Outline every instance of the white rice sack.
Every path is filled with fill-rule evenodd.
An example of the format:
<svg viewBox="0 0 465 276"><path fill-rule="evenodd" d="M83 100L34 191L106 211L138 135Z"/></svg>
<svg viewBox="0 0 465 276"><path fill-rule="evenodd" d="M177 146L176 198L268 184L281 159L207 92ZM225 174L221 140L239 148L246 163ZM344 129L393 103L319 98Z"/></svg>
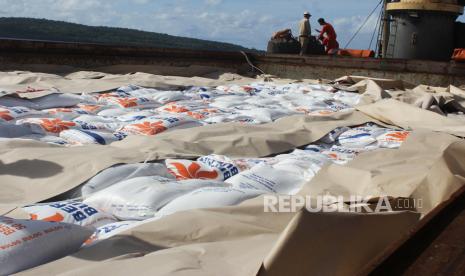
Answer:
<svg viewBox="0 0 465 276"><path fill-rule="evenodd" d="M89 104L78 104L79 110L82 110L88 112L85 114L93 114L95 115L104 110L108 108L109 107L105 105Z"/></svg>
<svg viewBox="0 0 465 276"><path fill-rule="evenodd" d="M223 178L219 179L223 181L239 173L240 171L239 167L235 164L233 160L225 156L218 155L212 154L213 155L205 156L201 157L197 159L198 162L206 165L210 168L214 168L218 170L220 173L222 177Z"/></svg>
<svg viewBox="0 0 465 276"><path fill-rule="evenodd" d="M173 102L182 100L186 99L182 92L176 91L159 91L150 96L152 100L161 104L166 104L170 102Z"/></svg>
<svg viewBox="0 0 465 276"><path fill-rule="evenodd" d="M21 125L16 125L8 123L2 122L0 120L0 137L3 138L16 138L25 136L33 134L33 132L29 126Z"/></svg>
<svg viewBox="0 0 465 276"><path fill-rule="evenodd" d="M22 210L29 214L31 220L38 220L52 222L60 222L74 224L86 227L94 227L94 228L114 222L117 220L111 215L99 210L95 207L81 202L73 201L63 201L61 202L48 203L40 204L36 204L23 207Z"/></svg>
<svg viewBox="0 0 465 276"><path fill-rule="evenodd" d="M85 200L86 203L94 205L103 210L112 214L122 220L144 220L153 217L158 210L172 200L191 191L204 187L222 187L226 185L222 182L198 180L188 180L176 182L171 179L155 176L151 177L143 177L135 178L115 184L99 192L92 195Z"/></svg>
<svg viewBox="0 0 465 276"><path fill-rule="evenodd" d="M119 92L130 93L130 92L138 90L143 89L142 87L136 85L130 84L129 85L123 86L117 89L116 91Z"/></svg>
<svg viewBox="0 0 465 276"><path fill-rule="evenodd" d="M175 113L185 113L196 110L208 108L208 105L205 104L201 101L194 101L190 100L192 101L181 101L169 103L161 107L157 108L158 113L159 112Z"/></svg>
<svg viewBox="0 0 465 276"><path fill-rule="evenodd" d="M74 119L73 120L73 121L78 122L83 122L91 124L94 123L110 123L114 122L114 120L110 118L108 118L101 116L85 114L83 115L81 115Z"/></svg>
<svg viewBox="0 0 465 276"><path fill-rule="evenodd" d="M150 117L136 122L132 124L129 124L120 129L121 132L134 135L145 135L149 136L158 134L168 130L187 128L201 126L201 123L193 120L188 117L171 117L165 116L163 117Z"/></svg>
<svg viewBox="0 0 465 276"><path fill-rule="evenodd" d="M131 164L121 165L109 168L101 172L97 175L84 184L81 190L82 195L85 199L92 194L111 186L116 183L133 178L139 177L150 176L160 176L166 178L174 179L174 177L169 173L167 168L163 164L151 163L143 163L139 164Z"/></svg>
<svg viewBox="0 0 465 276"><path fill-rule="evenodd" d="M111 117L116 117L124 115L130 112L135 111L130 109L114 108L108 108L97 113L98 116Z"/></svg>
<svg viewBox="0 0 465 276"><path fill-rule="evenodd" d="M4 97L0 97L0 106L7 107L15 107L19 106L28 108L33 109L39 109L39 106L34 103L31 101L30 100L17 97L7 96L2 96Z"/></svg>
<svg viewBox="0 0 465 276"><path fill-rule="evenodd" d="M387 129L375 126L371 126L367 125L369 126L357 127L349 130L343 133L338 137L338 141L341 146L348 148L364 148L372 144L377 142L377 137L381 135L387 131Z"/></svg>
<svg viewBox="0 0 465 276"><path fill-rule="evenodd" d="M401 147L401 146L406 140L409 136L411 132L405 131L389 131L377 137L377 139L379 147L384 148L396 149Z"/></svg>
<svg viewBox="0 0 465 276"><path fill-rule="evenodd" d="M44 135L46 136L39 134L30 134L32 135L28 135L20 137L20 139L34 140L46 143L62 146L67 146L71 145L68 141L59 137L50 135Z"/></svg>
<svg viewBox="0 0 465 276"><path fill-rule="evenodd" d="M148 111L144 110L145 111L136 111L127 113L116 117L117 120L123 122L132 122L142 120L149 117L157 115L156 114L156 113L152 111Z"/></svg>
<svg viewBox="0 0 465 276"><path fill-rule="evenodd" d="M211 124L222 123L229 122L233 122L252 123L257 123L252 117L244 115L238 114L232 114L228 115L226 114L224 115L219 115L204 119L204 122Z"/></svg>
<svg viewBox="0 0 465 276"><path fill-rule="evenodd" d="M269 193L286 194L290 194L299 189L304 184L305 180L302 176L289 172L286 170L277 169L266 164L259 164L251 169L243 172L225 181L237 189L253 189Z"/></svg>
<svg viewBox="0 0 465 276"><path fill-rule="evenodd" d="M106 100L107 104L112 105L118 106L120 108L136 108L140 109L147 108L154 108L159 106L160 105L156 102L148 98L138 97L140 98L107 98Z"/></svg>
<svg viewBox="0 0 465 276"><path fill-rule="evenodd" d="M331 145L325 144L314 144L306 146L303 150L306 151L318 153L322 153L322 152L331 148Z"/></svg>
<svg viewBox="0 0 465 276"><path fill-rule="evenodd" d="M67 141L72 144L93 144L108 145L114 142L122 140L127 136L123 133L113 133L103 132L84 130L70 129L72 130L67 130L60 132L59 137Z"/></svg>
<svg viewBox="0 0 465 276"><path fill-rule="evenodd" d="M218 108L231 108L236 106L240 106L244 104L244 102L247 98L243 96L223 96L215 99L210 105L210 106Z"/></svg>
<svg viewBox="0 0 465 276"><path fill-rule="evenodd" d="M77 225L40 221L18 220L0 216L0 275L10 275L66 256L78 251L84 241L92 235L94 231Z"/></svg>
<svg viewBox="0 0 465 276"><path fill-rule="evenodd" d="M340 135L350 130L350 128L348 127L339 127L333 130L322 138L319 141L327 144L332 144L336 142Z"/></svg>
<svg viewBox="0 0 465 276"><path fill-rule="evenodd" d="M54 109L50 109L42 110L46 113L52 117L58 118L63 120L67 120L70 121L84 114L88 114L90 113L82 109L76 108L52 108Z"/></svg>
<svg viewBox="0 0 465 276"><path fill-rule="evenodd" d="M252 97L247 99L243 102L250 104L260 106L280 105L280 102L272 98L256 97Z"/></svg>
<svg viewBox="0 0 465 276"><path fill-rule="evenodd" d="M71 129L92 130L96 130L114 132L118 129L123 125L120 123L85 122L83 121L67 121L56 118L29 118L27 119L22 119L17 121L16 124L26 126L30 128L31 132L36 134L59 135L62 131Z"/></svg>
<svg viewBox="0 0 465 276"><path fill-rule="evenodd" d="M79 126L76 122L62 120L57 118L29 118L25 119L17 120L16 124L29 127L32 133L39 134L58 135L61 131L75 128L79 128Z"/></svg>
<svg viewBox="0 0 465 276"><path fill-rule="evenodd" d="M326 150L323 151L322 154L326 155L331 161L337 164L342 165L346 164L351 161L358 155L360 151L343 147L334 145L330 149Z"/></svg>
<svg viewBox="0 0 465 276"><path fill-rule="evenodd" d="M269 123L286 116L290 116L295 114L297 113L285 110L284 110L265 108L253 108L255 109L248 110L244 110L238 111L240 114L253 118L256 123Z"/></svg>
<svg viewBox="0 0 465 276"><path fill-rule="evenodd" d="M141 224L140 223L139 221L119 221L121 222L116 222L105 225L97 228L97 229L94 233L89 239L85 241L83 247L89 247L96 244L101 241L108 239L121 233L125 231L133 228Z"/></svg>
<svg viewBox="0 0 465 276"><path fill-rule="evenodd" d="M0 105L0 122L13 122L18 119L25 118L33 117L37 117L44 114L42 112L34 110L24 107L1 107Z"/></svg>
<svg viewBox="0 0 465 276"><path fill-rule="evenodd" d="M334 95L334 99L350 106L355 106L359 104L361 99L361 95L357 93L347 92L343 91L339 91Z"/></svg>
<svg viewBox="0 0 465 276"><path fill-rule="evenodd" d="M218 167L211 167L205 163L188 160L181 160L177 159L175 160L171 159L167 159L165 162L166 166L171 174L179 180L194 179L199 179L218 180L220 181L225 180L225 176Z"/></svg>
<svg viewBox="0 0 465 276"><path fill-rule="evenodd" d="M35 109L41 110L45 109L49 109L59 107L68 107L75 106L80 103L84 101L85 101L85 99L79 95L71 94L53 94L42 97L29 100L37 107Z"/></svg>
<svg viewBox="0 0 465 276"><path fill-rule="evenodd" d="M160 210L157 214L157 216L166 216L177 212L195 209L208 208L214 208L238 205L244 201L250 199L257 197L265 193L265 191L258 190L242 189L223 187L210 187L208 188L202 188L191 192L175 199Z"/></svg>
<svg viewBox="0 0 465 276"><path fill-rule="evenodd" d="M280 155L275 158L280 159L280 161L272 166L273 168L284 171L288 172L295 175L301 176L304 180L306 182L310 181L321 169L324 165L331 163L329 158L323 154L300 150L296 150L290 154ZM296 194L301 187L296 187L297 188L289 193L291 194Z"/></svg>

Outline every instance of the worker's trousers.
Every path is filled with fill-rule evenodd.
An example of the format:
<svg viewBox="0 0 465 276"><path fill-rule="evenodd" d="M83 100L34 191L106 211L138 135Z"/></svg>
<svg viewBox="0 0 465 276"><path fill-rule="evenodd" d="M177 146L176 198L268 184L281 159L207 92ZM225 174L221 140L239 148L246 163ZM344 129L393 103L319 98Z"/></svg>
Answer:
<svg viewBox="0 0 465 276"><path fill-rule="evenodd" d="M304 36L300 36L299 39L300 45L301 43L301 48L300 55L303 55L307 53L308 51L308 47L310 39L309 37Z"/></svg>

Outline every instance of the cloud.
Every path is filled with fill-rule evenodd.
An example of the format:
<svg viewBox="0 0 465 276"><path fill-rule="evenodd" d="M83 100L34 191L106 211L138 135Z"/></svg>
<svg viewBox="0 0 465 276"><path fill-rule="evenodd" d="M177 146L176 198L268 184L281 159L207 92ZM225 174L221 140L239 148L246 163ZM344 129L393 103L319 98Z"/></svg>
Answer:
<svg viewBox="0 0 465 276"><path fill-rule="evenodd" d="M205 2L204 0L205 4L209 5L214 6L218 5L222 3L222 0L205 0Z"/></svg>

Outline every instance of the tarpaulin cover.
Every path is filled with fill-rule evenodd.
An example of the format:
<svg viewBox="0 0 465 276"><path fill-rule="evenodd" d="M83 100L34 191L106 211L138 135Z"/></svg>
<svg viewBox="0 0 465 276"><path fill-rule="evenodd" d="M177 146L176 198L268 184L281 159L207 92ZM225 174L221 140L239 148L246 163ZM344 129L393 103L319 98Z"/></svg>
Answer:
<svg viewBox="0 0 465 276"><path fill-rule="evenodd" d="M271 123L260 125L228 123L163 133L154 137L134 136L107 146L88 146L65 148L33 141L0 141L0 212L6 213L15 207L48 199L72 189L112 165L170 158L190 158L213 153L235 156L261 157L284 152L316 141L338 126L354 126L369 122L382 123L414 130L399 150L379 150L360 154L356 159L344 166L333 164L326 166L300 191L300 195L316 196L321 194L406 197L421 198L425 206L419 213L401 212L374 214L348 213L310 213L303 210L297 213L265 213L262 196L233 207L186 211L148 222L72 255L22 273L26 275L79 275L100 274L123 275L134 273L145 275L254 275L260 270L263 275L308 275L313 274L336 275L352 275L390 244L401 238L420 218L449 197L455 191L465 183L465 147L463 122L431 112L427 103L423 109L411 105L413 100L432 94L460 103L465 92L454 87L438 91L414 91L410 85L401 82L353 77L338 80L339 85L345 85L364 95L366 101L350 114L335 114L325 117L312 117L301 115L283 118ZM64 80L50 81L48 86L41 82L39 75L30 73L27 78L34 87L50 89L63 81L59 90L78 91L82 81ZM118 79L105 82L106 75L98 73L101 85L96 91L116 88L121 82L134 83L134 79ZM24 90L24 85L11 76L0 81L6 93L11 93L11 89ZM85 79L82 87L96 87L97 79Z"/></svg>

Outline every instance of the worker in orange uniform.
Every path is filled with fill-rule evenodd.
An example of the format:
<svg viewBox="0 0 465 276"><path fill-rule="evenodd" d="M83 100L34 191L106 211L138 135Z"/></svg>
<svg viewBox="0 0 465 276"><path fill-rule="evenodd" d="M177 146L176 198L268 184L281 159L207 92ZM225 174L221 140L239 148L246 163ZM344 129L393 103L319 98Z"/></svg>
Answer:
<svg viewBox="0 0 465 276"><path fill-rule="evenodd" d="M337 41L337 35L332 25L326 22L325 19L321 18L317 22L323 27L321 31L319 30L315 30L320 33L319 38L322 42L326 49L326 53L329 54L335 54L338 52L339 48L339 44Z"/></svg>

